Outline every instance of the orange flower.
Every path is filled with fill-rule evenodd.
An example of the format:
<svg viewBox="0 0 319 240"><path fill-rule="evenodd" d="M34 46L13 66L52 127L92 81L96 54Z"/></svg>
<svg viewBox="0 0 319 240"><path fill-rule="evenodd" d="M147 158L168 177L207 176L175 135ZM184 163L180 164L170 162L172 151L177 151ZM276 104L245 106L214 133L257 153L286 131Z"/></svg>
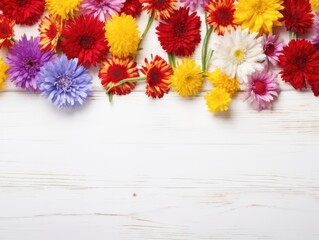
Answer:
<svg viewBox="0 0 319 240"><path fill-rule="evenodd" d="M49 17L44 17L42 21L39 26L40 38L40 46L41 50L48 51L56 51L56 48L58 44L59 39L61 35L63 27L63 21L57 16L55 17L51 16Z"/></svg>
<svg viewBox="0 0 319 240"><path fill-rule="evenodd" d="M0 48L2 47L11 46L13 45L12 40L12 39L14 36L14 32L13 28L15 24L15 20L11 20L4 15L2 14L0 14Z"/></svg>
<svg viewBox="0 0 319 240"><path fill-rule="evenodd" d="M144 4L143 9L144 11L145 9L148 13L148 14L152 15L154 14L156 20L165 20L169 18L176 8L176 6L177 0L140 0L140 2Z"/></svg>
<svg viewBox="0 0 319 240"><path fill-rule="evenodd" d="M214 30L214 31L220 35L224 34L225 30L229 30L231 27L235 26L234 19L235 8L234 5L234 0L210 0L207 7L208 16L207 18L207 22Z"/></svg>
<svg viewBox="0 0 319 240"><path fill-rule="evenodd" d="M114 86L122 80L129 78L139 77L138 69L136 67L136 63L132 57L120 58L113 56L112 58L108 58L102 63L101 68L99 72L99 78L101 79L101 83L106 89L110 91L111 94L121 95L125 95L130 93L134 88L136 86L136 82L127 82L115 87Z"/></svg>
<svg viewBox="0 0 319 240"><path fill-rule="evenodd" d="M159 56L157 54L153 60L153 55L150 64L146 58L145 61L145 66L142 67L141 72L146 75L146 95L150 96L153 98L162 98L164 94L169 92L170 78L173 73L171 68L169 64L162 58Z"/></svg>

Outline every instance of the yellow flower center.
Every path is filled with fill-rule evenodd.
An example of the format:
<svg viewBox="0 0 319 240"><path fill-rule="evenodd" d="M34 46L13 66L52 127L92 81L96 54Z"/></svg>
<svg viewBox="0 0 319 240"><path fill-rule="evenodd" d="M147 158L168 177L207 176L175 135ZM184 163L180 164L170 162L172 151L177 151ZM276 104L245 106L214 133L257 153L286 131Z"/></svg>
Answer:
<svg viewBox="0 0 319 240"><path fill-rule="evenodd" d="M238 60L242 60L244 56L244 52L240 49L237 49L234 53L235 58Z"/></svg>
<svg viewBox="0 0 319 240"><path fill-rule="evenodd" d="M256 12L256 13L260 14L264 13L267 7L265 0L259 0L257 1L256 2L254 7Z"/></svg>

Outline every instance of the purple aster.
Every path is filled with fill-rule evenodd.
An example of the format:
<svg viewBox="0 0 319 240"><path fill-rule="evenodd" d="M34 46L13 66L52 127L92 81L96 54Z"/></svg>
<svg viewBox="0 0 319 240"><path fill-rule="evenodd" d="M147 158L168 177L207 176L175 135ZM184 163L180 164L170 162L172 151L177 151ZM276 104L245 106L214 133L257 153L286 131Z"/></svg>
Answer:
<svg viewBox="0 0 319 240"><path fill-rule="evenodd" d="M198 5L203 9L205 9L207 5L209 0L180 0L181 3L184 3L184 7L189 7L192 12L196 10Z"/></svg>
<svg viewBox="0 0 319 240"><path fill-rule="evenodd" d="M94 15L92 16L97 17L100 21L104 22L112 17L112 15L119 13L124 5L125 0L83 0L83 1L80 6L80 9L83 14Z"/></svg>
<svg viewBox="0 0 319 240"><path fill-rule="evenodd" d="M39 38L35 38L31 37L29 41L26 36L27 35L23 35L21 39L11 48L10 48L7 56L6 63L11 67L8 71L9 77L13 83L17 86L30 91L34 92L38 91L38 87L37 83L39 76L40 68L54 56L54 53L50 52L44 52L40 50L39 45Z"/></svg>
<svg viewBox="0 0 319 240"><path fill-rule="evenodd" d="M264 53L266 56L266 65L268 66L269 63L273 65L274 66L276 66L279 60L278 57L281 53L285 45L283 40L279 39L279 35L267 35L269 36L264 35L263 40L263 47Z"/></svg>
<svg viewBox="0 0 319 240"><path fill-rule="evenodd" d="M247 88L244 97L245 101L247 100L256 110L260 111L264 109L272 109L272 102L278 97L280 89L279 88L279 84L277 80L275 75L270 72L262 71L257 71L248 78Z"/></svg>
<svg viewBox="0 0 319 240"><path fill-rule="evenodd" d="M319 13L316 13L316 17L315 19L314 26L316 33L315 37L312 40L312 42L317 49L319 49Z"/></svg>
<svg viewBox="0 0 319 240"><path fill-rule="evenodd" d="M38 82L40 91L42 96L46 96L51 102L58 107L70 107L74 108L82 105L87 98L92 92L92 76L90 75L88 70L81 65L78 65L78 59L74 59L68 60L66 56L64 55L59 58L57 58L53 61L46 64L41 68L40 77Z"/></svg>

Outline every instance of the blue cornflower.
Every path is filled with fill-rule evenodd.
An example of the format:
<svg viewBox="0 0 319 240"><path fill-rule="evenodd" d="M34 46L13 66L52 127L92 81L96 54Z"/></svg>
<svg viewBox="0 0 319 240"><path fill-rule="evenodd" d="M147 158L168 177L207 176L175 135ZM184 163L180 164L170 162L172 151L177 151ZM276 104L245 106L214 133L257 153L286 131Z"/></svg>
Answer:
<svg viewBox="0 0 319 240"><path fill-rule="evenodd" d="M92 76L90 75L88 70L81 65L78 64L78 59L74 59L68 60L66 56L64 55L51 62L47 63L41 68L39 81L38 82L41 95L46 96L50 101L52 103L58 107L70 107L74 108L82 105L87 98L92 92Z"/></svg>

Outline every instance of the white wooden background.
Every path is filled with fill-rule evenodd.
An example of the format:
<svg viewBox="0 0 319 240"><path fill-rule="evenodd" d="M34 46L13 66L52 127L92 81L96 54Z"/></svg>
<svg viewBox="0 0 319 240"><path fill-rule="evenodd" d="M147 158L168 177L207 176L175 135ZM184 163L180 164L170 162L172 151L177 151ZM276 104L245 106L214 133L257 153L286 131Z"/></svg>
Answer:
<svg viewBox="0 0 319 240"><path fill-rule="evenodd" d="M148 99L143 92L143 84L127 97L114 97L114 104L110 104L95 74L94 95L84 107L77 112L56 110L48 101L40 96L24 92L7 83L8 87L0 96L0 240L7 240L173 240L243 239L313 240L319 239L319 165L318 160L319 126L319 101L309 92L297 92L282 82L282 93L273 111L256 112L242 102L243 93L239 93L231 104L231 111L225 114L212 114L207 111L203 96L210 87L208 83L199 95L190 99L183 99L172 93L159 100ZM152 52L166 57L155 38L154 25L144 44L144 52L138 58L139 63ZM37 34L36 28L16 27L17 39L25 31L29 36ZM141 31L146 23L146 15L139 20ZM200 48L193 57L200 60Z"/></svg>

